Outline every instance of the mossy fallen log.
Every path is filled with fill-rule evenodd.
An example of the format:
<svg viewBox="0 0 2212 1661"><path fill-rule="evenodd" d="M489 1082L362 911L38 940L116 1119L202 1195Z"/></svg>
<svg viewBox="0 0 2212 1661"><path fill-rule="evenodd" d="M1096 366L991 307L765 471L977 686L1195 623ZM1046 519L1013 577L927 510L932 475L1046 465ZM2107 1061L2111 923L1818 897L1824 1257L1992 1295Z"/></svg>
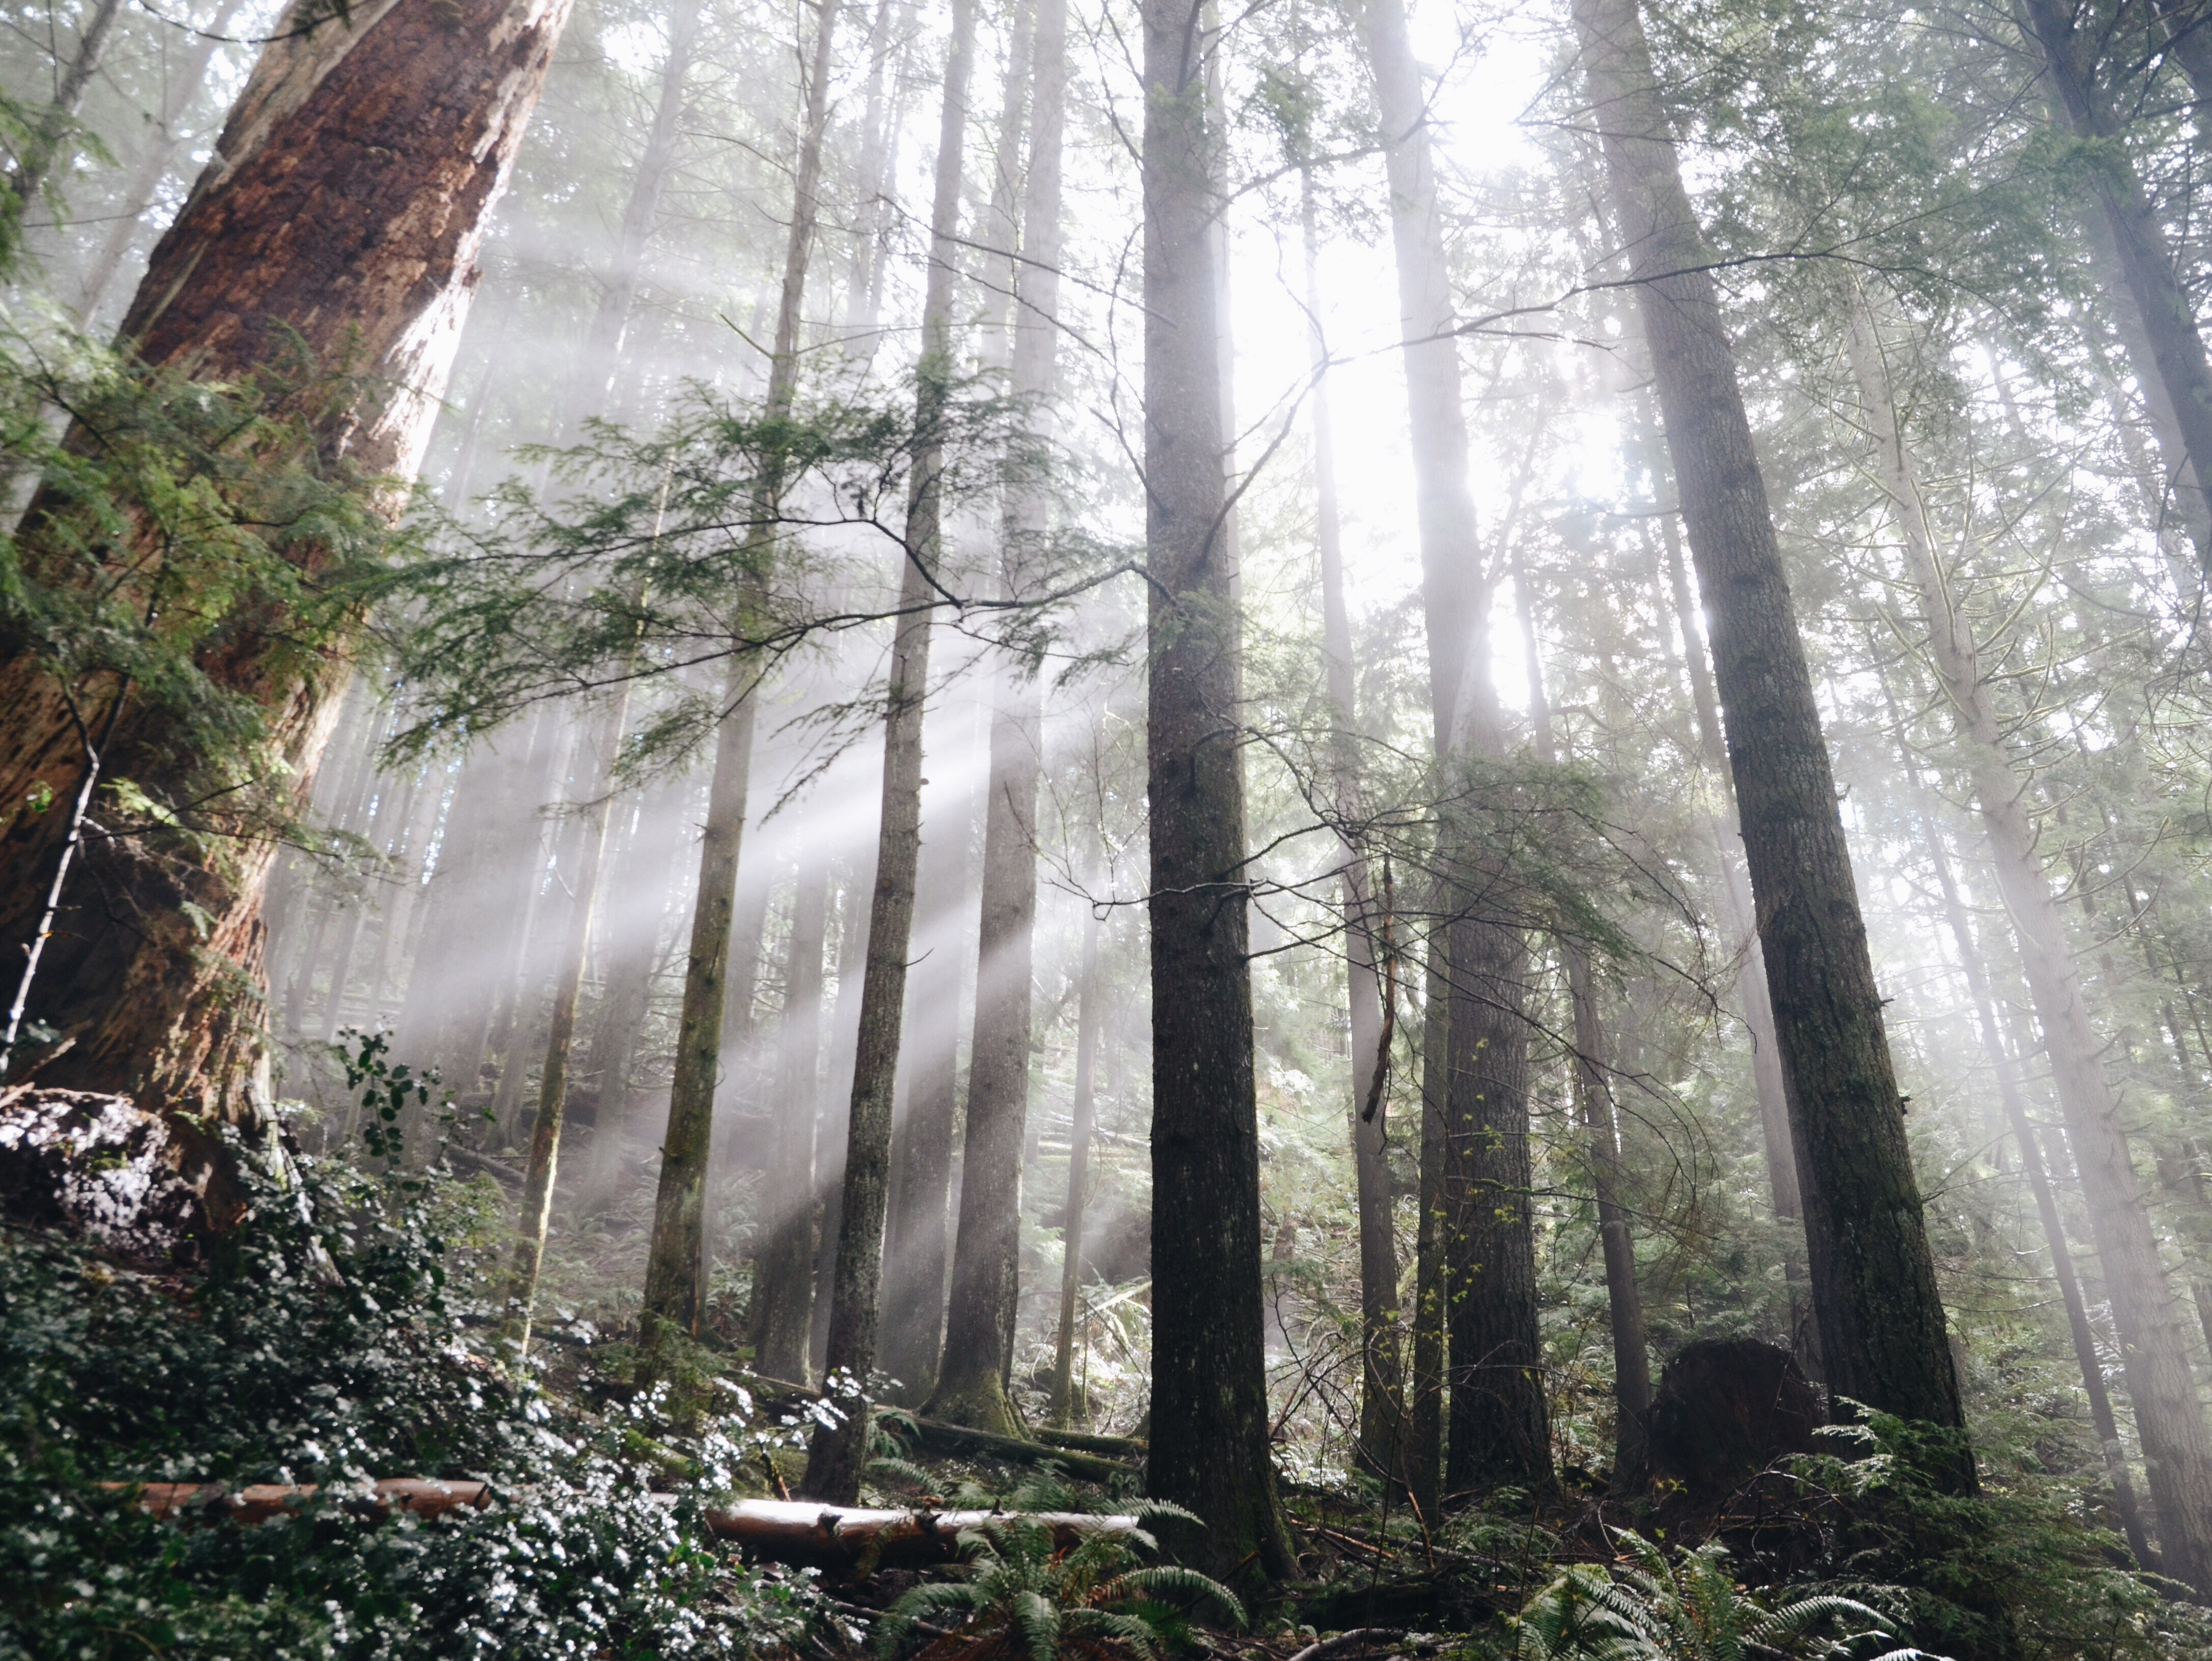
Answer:
<svg viewBox="0 0 2212 1661"><path fill-rule="evenodd" d="M977 1454L1006 1461L1027 1463L1055 1463L1073 1475L1087 1481L1103 1482L1134 1475L1134 1467L1128 1463L1074 1449L996 1434L917 1415L912 1420L923 1451L944 1454Z"/></svg>

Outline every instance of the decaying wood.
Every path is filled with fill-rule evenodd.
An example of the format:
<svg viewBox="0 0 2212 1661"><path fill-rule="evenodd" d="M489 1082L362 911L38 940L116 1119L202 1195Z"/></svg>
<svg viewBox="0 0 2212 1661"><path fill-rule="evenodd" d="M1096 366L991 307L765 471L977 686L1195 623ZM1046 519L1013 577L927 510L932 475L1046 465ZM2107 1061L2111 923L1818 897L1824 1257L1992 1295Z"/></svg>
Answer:
<svg viewBox="0 0 2212 1661"><path fill-rule="evenodd" d="M1134 1516L1057 1512L1012 1513L985 1511L878 1510L831 1506L805 1501L744 1500L728 1507L708 1510L705 1521L714 1535L780 1561L821 1565L869 1558L885 1566L949 1561L957 1555L959 1535L989 1523L1022 1521L1048 1526L1058 1546L1066 1548L1087 1535L1133 1533L1139 1525Z"/></svg>
<svg viewBox="0 0 2212 1661"><path fill-rule="evenodd" d="M1072 1475L1093 1482L1130 1474L1132 1467L1124 1460L1108 1457L1065 1445L1052 1445L977 1430L933 1419L916 1418L914 1421L920 1433L921 1445L927 1450L954 1453L974 1453L1021 1463L1036 1463L1049 1461L1062 1466Z"/></svg>
<svg viewBox="0 0 2212 1661"><path fill-rule="evenodd" d="M137 1487L138 1506L157 1518L196 1510L211 1517L252 1524L300 1513L321 1491L319 1485L254 1484L234 1490L221 1483L167 1482L146 1483L105 1482L97 1486L109 1492L125 1492ZM482 1482L392 1478L377 1480L371 1488L335 1490L335 1502L348 1508L359 1507L380 1518L399 1509L426 1518L465 1506L482 1511L492 1503L489 1485Z"/></svg>

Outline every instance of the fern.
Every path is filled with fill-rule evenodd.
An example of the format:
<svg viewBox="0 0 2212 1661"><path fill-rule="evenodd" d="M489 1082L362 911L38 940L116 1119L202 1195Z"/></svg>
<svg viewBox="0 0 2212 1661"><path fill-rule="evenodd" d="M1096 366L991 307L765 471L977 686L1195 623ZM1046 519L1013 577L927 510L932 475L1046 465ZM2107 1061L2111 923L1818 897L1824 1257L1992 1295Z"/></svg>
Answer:
<svg viewBox="0 0 2212 1661"><path fill-rule="evenodd" d="M1135 1548L1152 1547L1152 1536L1140 1530L1121 1535L1091 1534L1062 1550L1046 1524L1015 1514L963 1533L965 1580L915 1587L896 1602L877 1632L877 1653L889 1661L926 1628L934 1634L921 1652L921 1661L1153 1661L1163 1651L1183 1648L1189 1635L1193 1610L1207 1609L1233 1626L1243 1623L1243 1607L1229 1590L1196 1571L1178 1566L1140 1566ZM1180 1508L1154 1505L1142 1514L1188 1517Z"/></svg>
<svg viewBox="0 0 2212 1661"><path fill-rule="evenodd" d="M1573 1565L1534 1597L1515 1621L1516 1661L1775 1661L1777 1658L1840 1658L1869 1640L1889 1642L1887 1617L1867 1603L1837 1594L1820 1594L1776 1605L1735 1581L1725 1547L1713 1542L1669 1560L1660 1548L1630 1530L1614 1536L1630 1561L1613 1573L1592 1565ZM1915 1648L1892 1646L1878 1661L1935 1661Z"/></svg>

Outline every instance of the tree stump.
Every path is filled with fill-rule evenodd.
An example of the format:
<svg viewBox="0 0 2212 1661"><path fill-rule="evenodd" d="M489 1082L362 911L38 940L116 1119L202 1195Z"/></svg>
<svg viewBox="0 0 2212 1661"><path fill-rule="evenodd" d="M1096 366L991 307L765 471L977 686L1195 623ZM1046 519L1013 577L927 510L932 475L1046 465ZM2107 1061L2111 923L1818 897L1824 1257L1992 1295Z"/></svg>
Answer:
<svg viewBox="0 0 2212 1661"><path fill-rule="evenodd" d="M1814 1433L1827 1421L1823 1402L1788 1351L1754 1339L1703 1340L1686 1346L1668 1365L1654 1403L1650 1432L1650 1462L1655 1479L1676 1482L1692 1495L1718 1499L1737 1491L1785 1456L1814 1451Z"/></svg>

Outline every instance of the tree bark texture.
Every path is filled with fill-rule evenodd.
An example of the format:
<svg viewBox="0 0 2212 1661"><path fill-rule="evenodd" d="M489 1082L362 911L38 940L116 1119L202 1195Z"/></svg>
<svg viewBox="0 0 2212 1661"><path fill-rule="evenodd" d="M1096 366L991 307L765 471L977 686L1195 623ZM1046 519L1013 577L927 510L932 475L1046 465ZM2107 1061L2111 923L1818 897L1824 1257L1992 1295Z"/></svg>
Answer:
<svg viewBox="0 0 2212 1661"><path fill-rule="evenodd" d="M887 684L880 825L850 1108L826 1361L830 1376L848 1375L855 1391L842 1421L816 1430L801 1489L807 1499L850 1505L857 1497L866 1441L868 1402L864 1394L876 1360L894 1096L919 858L922 746L935 584L942 561L939 453L934 437L954 371L953 318L968 91L973 58L974 0L953 0L941 106L916 412L920 442L909 482L899 610Z"/></svg>
<svg viewBox="0 0 2212 1661"><path fill-rule="evenodd" d="M1256 1109L1248 928L1236 573L1222 532L1227 511L1215 264L1218 216L1212 153L1226 135L1208 130L1204 54L1212 46L1192 0L1147 0L1142 9L1144 88L1145 478L1150 573L1148 733L1153 1072L1153 1382L1148 1492L1194 1511L1206 1526L1174 1543L1212 1573L1240 1572L1249 1562L1267 1579L1296 1572L1268 1446Z"/></svg>
<svg viewBox="0 0 2212 1661"><path fill-rule="evenodd" d="M1032 1031L1033 942L1037 870L1037 809L1043 728L1041 685L1035 664L1012 660L1000 666L990 731L977 983L959 1219L943 1368L931 1409L939 1417L1007 1434L1019 1427L1007 1390L1018 1306L1021 1194ZM1018 18L1017 44L1035 64L1030 155L1022 202L1021 261L1012 259L1019 102L1010 92L1002 123L993 216L1006 244L1014 307L1011 392L1025 404L1038 451L1050 442L1056 375L1061 163L1066 103L1066 0L1038 0L1034 18ZM1038 490L1022 482L1022 458L1015 458L1001 526L1001 595L1014 601L1034 599L1047 570L1048 505Z"/></svg>
<svg viewBox="0 0 2212 1661"><path fill-rule="evenodd" d="M1486 620L1490 595L1469 483L1458 350L1458 320L1445 253L1428 125L1431 116L1401 0L1370 0L1363 19L1383 129L1416 490L1442 824L1437 864L1443 897L1443 988L1449 1001L1443 1100L1444 1305L1449 1326L1449 1425L1444 1482L1455 1493L1502 1484L1541 1490L1553 1482L1536 1305L1527 1110L1526 942L1510 914L1502 870L1466 821L1468 757L1501 757L1504 746L1490 678Z"/></svg>
<svg viewBox="0 0 2212 1661"><path fill-rule="evenodd" d="M732 922L757 722L759 664L740 653L731 659L724 715L718 733L678 1030L675 1065L641 1319L641 1360L649 1376L664 1335L673 1329L696 1333L704 1305L707 1184L712 1152L714 1102L719 1079ZM831 101L830 82L838 0L821 0L803 106L805 114L765 408L771 416L787 410L797 386L799 327L819 200L822 153ZM748 540L747 557L757 575L739 578L750 588L769 557L775 479L763 486L765 508Z"/></svg>
<svg viewBox="0 0 2212 1661"><path fill-rule="evenodd" d="M263 52L182 212L158 244L121 332L145 362L226 380L289 356L296 340L325 362L362 371L360 395L345 408L307 415L323 458L371 476L411 477L421 458L477 278L476 256L569 10L568 0L378 0L310 32L276 40ZM263 1041L261 899L274 845L222 839L215 855L180 846L145 860L115 847L92 850L40 979L33 1013L76 1039L40 1076L52 1086L127 1091L148 1108L202 1115L211 1123L245 1117ZM222 637L222 658L204 666L221 684L255 697L265 713L265 755L305 780L322 753L347 669L343 643L308 654L282 648L283 620L270 618ZM0 705L11 712L0 746L0 800L21 804L37 779L66 798L86 760L57 689L27 657L0 663ZM0 825L0 940L21 940L66 816L14 810ZM125 711L105 760L107 772L184 800L203 757L177 752L165 722ZM33 502L26 533L34 550L41 506Z"/></svg>
<svg viewBox="0 0 2212 1661"><path fill-rule="evenodd" d="M1711 609L1714 665L1792 1116L1823 1360L1832 1393L1907 1419L1960 1428L1964 1418L1881 1007L1811 679L1720 309L1634 0L1577 0L1574 15L1615 208L1653 360L1664 426L1702 591ZM1964 1488L1974 1483L1971 1457L1961 1445L1947 1475Z"/></svg>
<svg viewBox="0 0 2212 1661"><path fill-rule="evenodd" d="M1875 473L1889 499L1929 634L1929 655L1947 697L2006 911L2011 919L2085 1197L2136 1415L2166 1574L2212 1593L2212 1445L2190 1364L2188 1326L2171 1293L2115 1096L2106 1078L2076 958L2040 860L2027 800L2028 782L2014 767L1969 618L1939 564L1925 506L1898 416L1892 381L1869 302L1855 286L1850 296L1850 355L1875 452Z"/></svg>
<svg viewBox="0 0 2212 1661"><path fill-rule="evenodd" d="M795 885L778 1049L778 1084L772 1107L774 1143L769 1200L773 1206L756 1269L751 1321L758 1372L775 1378L805 1378L812 1320L816 1174L814 1139L817 1096L824 952L830 875L826 860L801 864Z"/></svg>

